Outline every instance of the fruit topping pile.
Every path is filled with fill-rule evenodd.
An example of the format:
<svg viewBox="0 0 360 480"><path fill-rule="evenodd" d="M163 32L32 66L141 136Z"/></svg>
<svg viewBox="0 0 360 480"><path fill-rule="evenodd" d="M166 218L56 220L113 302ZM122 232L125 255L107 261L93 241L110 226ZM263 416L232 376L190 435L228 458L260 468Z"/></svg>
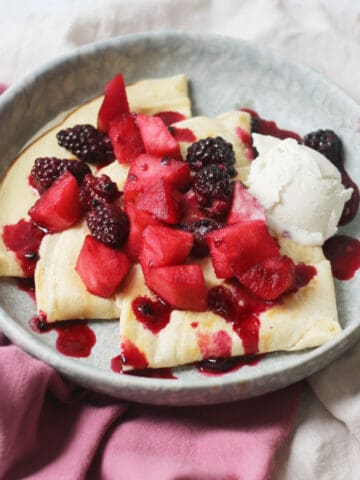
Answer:
<svg viewBox="0 0 360 480"><path fill-rule="evenodd" d="M107 298L115 293L134 262L139 262L148 288L171 307L185 310L202 311L208 309L208 293L202 269L195 259L210 256L216 276L219 280L234 279L253 294L264 300L273 300L300 287L296 280L297 265L289 257L281 255L277 242L266 227L264 210L241 182L232 180L236 173L233 146L221 137L200 139L189 146L185 160L181 157L179 144L160 116L130 113L123 78L119 74L107 85L104 99L98 115L98 128L80 124L57 133L58 143L77 156L77 160L50 158L36 158L31 174L33 184L41 195L28 212L34 224L47 233L60 232L73 226L84 218L89 232L85 237L75 268L89 292ZM123 193L119 189L107 174L94 175L86 163L105 164L113 159L113 154L118 162L129 167Z"/></svg>

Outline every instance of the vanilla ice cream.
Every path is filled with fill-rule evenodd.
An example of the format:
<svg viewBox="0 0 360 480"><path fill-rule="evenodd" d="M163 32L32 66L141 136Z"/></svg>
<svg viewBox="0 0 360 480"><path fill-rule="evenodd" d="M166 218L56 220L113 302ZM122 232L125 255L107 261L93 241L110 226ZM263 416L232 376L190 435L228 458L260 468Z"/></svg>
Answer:
<svg viewBox="0 0 360 480"><path fill-rule="evenodd" d="M247 181L250 191L260 202L266 210L268 226L278 235L287 236L297 243L313 246L322 245L326 239L334 235L346 201L351 197L352 189L345 189L341 182L341 175L335 166L324 156L318 152L304 145L298 144L296 140L290 138L282 140L269 136L253 134L253 141L259 155L252 163Z"/></svg>

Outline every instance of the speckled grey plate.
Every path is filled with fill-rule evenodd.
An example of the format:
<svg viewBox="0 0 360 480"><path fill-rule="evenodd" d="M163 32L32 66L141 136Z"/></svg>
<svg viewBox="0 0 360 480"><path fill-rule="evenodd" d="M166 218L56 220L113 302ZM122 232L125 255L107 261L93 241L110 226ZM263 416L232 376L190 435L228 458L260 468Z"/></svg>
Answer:
<svg viewBox="0 0 360 480"><path fill-rule="evenodd" d="M337 131L344 141L348 168L355 181L360 181L360 160L359 106L337 88L309 69L289 62L265 50L261 51L239 40L217 36L202 36L179 33L134 34L83 48L46 66L10 88L0 99L0 129L1 175L24 143L43 125L57 114L102 92L105 83L117 72L122 72L128 83L143 78L185 73L190 79L194 114L214 115L242 106L253 108L266 118L275 119L279 125L303 134L318 128L331 128ZM96 333L97 342L90 357L85 359L73 359L57 353L54 343L57 334L38 335L29 330L28 321L35 311L34 305L26 293L19 290L13 280L6 279L0 280L0 328L14 342L26 351L48 363L79 384L121 398L156 404L182 405L216 403L254 396L286 386L307 376L322 368L337 357L360 337L360 316L359 275L350 281L336 283L339 317L344 330L336 339L321 347L303 352L270 354L255 366L245 366L238 371L215 377L200 375L192 366L176 369L177 380L134 377L113 373L110 368L110 359L119 353L118 322L92 322L91 326ZM345 231L359 237L359 217Z"/></svg>

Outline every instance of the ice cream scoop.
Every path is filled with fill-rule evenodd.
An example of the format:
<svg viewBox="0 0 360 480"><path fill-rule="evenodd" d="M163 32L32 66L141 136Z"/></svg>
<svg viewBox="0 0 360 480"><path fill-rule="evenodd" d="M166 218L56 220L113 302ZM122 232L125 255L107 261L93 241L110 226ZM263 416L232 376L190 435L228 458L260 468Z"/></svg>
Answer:
<svg viewBox="0 0 360 480"><path fill-rule="evenodd" d="M318 152L290 138L282 140L269 136L253 134L254 145L260 155L252 162L247 182L250 191L260 202L265 207L268 225L276 234L288 237L298 243L311 246L318 246L323 244L326 239L334 235L346 201L351 197L352 189L345 189L341 182L341 175L335 166L324 156Z"/></svg>

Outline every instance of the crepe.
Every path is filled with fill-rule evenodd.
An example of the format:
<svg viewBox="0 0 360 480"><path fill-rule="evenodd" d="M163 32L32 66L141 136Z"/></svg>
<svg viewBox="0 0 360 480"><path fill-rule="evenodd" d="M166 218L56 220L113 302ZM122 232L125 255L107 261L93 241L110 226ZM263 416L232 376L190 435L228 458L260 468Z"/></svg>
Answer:
<svg viewBox="0 0 360 480"><path fill-rule="evenodd" d="M40 257L35 272L35 285L36 299L38 310L46 313L48 323L59 320L84 319L108 319L119 318L119 311L114 297L104 298L89 293L74 268L87 231L86 223L82 222L81 224L59 233L45 236L41 244L39 253Z"/></svg>
<svg viewBox="0 0 360 480"><path fill-rule="evenodd" d="M120 331L122 346L133 345L143 354L149 367L155 368L168 367L196 362L211 357L221 356L222 342L227 351L230 343L231 356L238 356L248 353L242 339L233 329L232 323L210 311L196 312L173 310L170 315L170 322L155 335L138 320L132 307L133 300L140 296L146 296L151 299L156 299L144 283L141 270L138 265L132 271L118 296L121 308L120 323ZM308 348L323 344L342 331L338 321L334 288L330 264L324 257L320 247L303 247L288 240L278 239L281 246L281 253L290 256L297 263L303 262L315 266L317 273L310 283L296 292L285 296L280 304L272 307L259 315L260 326L256 352L250 353L265 353L284 350L290 351ZM216 278L210 259L200 260L208 289L218 284L230 289L228 284ZM130 370L134 366L125 362L124 370ZM125 360L127 348L124 349Z"/></svg>

